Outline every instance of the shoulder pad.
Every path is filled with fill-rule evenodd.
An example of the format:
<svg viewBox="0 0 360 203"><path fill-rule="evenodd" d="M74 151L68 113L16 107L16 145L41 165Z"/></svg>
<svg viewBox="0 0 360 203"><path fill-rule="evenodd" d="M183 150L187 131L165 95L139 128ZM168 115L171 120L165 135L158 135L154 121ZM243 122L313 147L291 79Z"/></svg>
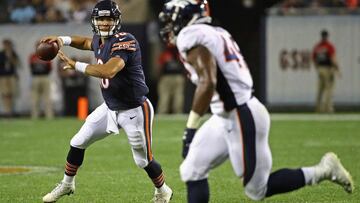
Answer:
<svg viewBox="0 0 360 203"><path fill-rule="evenodd" d="M117 42L122 41L126 41L135 40L135 38L132 34L124 32L122 32L115 34L114 37L116 40L113 41Z"/></svg>

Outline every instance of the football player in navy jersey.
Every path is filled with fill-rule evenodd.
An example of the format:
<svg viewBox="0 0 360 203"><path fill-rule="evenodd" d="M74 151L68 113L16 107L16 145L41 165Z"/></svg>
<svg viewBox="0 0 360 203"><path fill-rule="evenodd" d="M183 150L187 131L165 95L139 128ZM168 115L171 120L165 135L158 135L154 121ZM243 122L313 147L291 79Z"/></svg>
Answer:
<svg viewBox="0 0 360 203"><path fill-rule="evenodd" d="M161 27L160 34L165 42L176 45L192 81L197 85L183 140L183 157L185 158L180 167L180 177L186 183L187 193L187 202L192 203L209 203L210 195L208 183L208 177L211 170L229 159L236 176L243 179L244 190L246 195L253 200L260 200L273 195L292 191L308 185L317 184L324 180L329 180L338 184L350 194L353 190L353 182L350 175L333 152L326 153L318 164L313 166L294 169L282 169L272 172L272 157L268 139L270 128L270 117L266 108L256 97L252 96L253 82L250 72L237 44L226 30L220 27L211 25L211 17L208 15L206 1L186 0L172 0L167 2L159 16ZM210 106L212 116L200 127L200 119L207 111Z"/></svg>
<svg viewBox="0 0 360 203"><path fill-rule="evenodd" d="M41 41L56 41L60 47L65 46L71 46L78 49L94 51L95 56L97 60L97 64L88 64L73 60L66 56L63 52L59 51L59 58L68 64L63 69L74 69L87 75L97 77L101 79L101 88L103 97L105 102L92 112L87 118L85 122L77 134L71 139L70 146L65 167L65 172L63 180L49 193L43 197L43 202L54 202L64 195L73 193L75 189L75 184L74 179L78 169L83 162L85 149L98 140L102 139L113 133L118 134L121 128L125 131L131 148L134 160L137 166L145 170L155 186L155 192L153 201L159 203L165 203L169 202L172 196L172 191L165 183L165 178L160 164L154 159L151 146L152 142L152 125L154 113L151 102L145 96L148 92L148 88L145 83L143 68L141 62L141 54L140 47L134 36L129 33L124 32L120 32L121 22L121 13L118 6L115 2L109 0L105 0L97 3L92 11L91 22L94 35L92 38L77 36L54 36L44 37ZM113 200L117 202L122 200Z"/></svg>

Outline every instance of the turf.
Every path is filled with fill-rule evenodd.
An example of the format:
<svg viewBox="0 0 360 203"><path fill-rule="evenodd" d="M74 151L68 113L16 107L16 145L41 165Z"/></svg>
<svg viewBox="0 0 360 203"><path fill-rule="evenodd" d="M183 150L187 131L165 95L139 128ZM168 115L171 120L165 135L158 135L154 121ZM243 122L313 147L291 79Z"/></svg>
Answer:
<svg viewBox="0 0 360 203"><path fill-rule="evenodd" d="M65 118L60 118L50 121L41 120L35 121L19 119L0 120L0 166L10 166L15 167L22 166L47 167L45 171L33 169L33 173L12 174L0 173L0 203L11 202L41 202L42 196L48 192L62 179L64 165L71 138L81 126L82 122L75 119ZM323 154L328 151L333 151L337 153L346 167L351 172L357 187L360 174L360 115L353 115L322 116L306 115L273 115L270 141L273 157L273 170L285 167L292 168L311 165L317 163ZM92 145L86 152L85 160L76 178L76 191L75 195L63 197L59 202L107 202L141 203L149 202L153 194L153 187L145 172L137 167L134 163L127 140L122 131L120 136L111 136ZM174 191L173 202L181 203L186 201L185 187L179 177L179 166L182 160L180 155L182 131L185 124L185 117L159 117L154 121L153 144L153 149L156 159L161 163L166 174L167 182ZM350 196L338 186L329 182L325 182L319 185L308 187L288 194L274 196L262 202L270 202L360 202L360 196L357 190ZM227 162L211 172L209 179L211 192L211 203L252 202L244 194L241 180L235 176L229 162Z"/></svg>

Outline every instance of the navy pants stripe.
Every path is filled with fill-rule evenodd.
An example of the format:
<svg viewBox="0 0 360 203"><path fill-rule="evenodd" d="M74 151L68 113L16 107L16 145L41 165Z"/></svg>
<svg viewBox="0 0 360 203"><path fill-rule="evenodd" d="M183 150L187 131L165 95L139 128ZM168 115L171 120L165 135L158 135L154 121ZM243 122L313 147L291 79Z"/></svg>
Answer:
<svg viewBox="0 0 360 203"><path fill-rule="evenodd" d="M256 132L255 123L251 112L249 108L246 104L237 107L237 113L239 118L241 129L241 134L243 142L244 174L244 179L243 183L245 187L248 182L249 182L254 173L255 168L256 164Z"/></svg>

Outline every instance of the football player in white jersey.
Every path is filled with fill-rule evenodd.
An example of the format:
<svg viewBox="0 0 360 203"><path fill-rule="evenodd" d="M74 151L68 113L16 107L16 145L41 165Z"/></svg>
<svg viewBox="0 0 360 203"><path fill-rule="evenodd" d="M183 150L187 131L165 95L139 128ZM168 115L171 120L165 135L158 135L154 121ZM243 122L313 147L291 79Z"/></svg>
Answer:
<svg viewBox="0 0 360 203"><path fill-rule="evenodd" d="M268 140L270 125L270 118L267 109L252 95L253 81L247 66L236 43L228 32L222 28L210 25L211 19L208 15L206 1L188 0L172 0L165 4L163 10L159 15L161 26L160 34L167 43L176 44L186 68L191 75L191 80L198 84L195 92L191 111L188 118L183 143L183 154L184 160L180 167L181 179L186 183L187 191L187 199L189 203L200 203L209 202L210 193L207 178L211 169L219 165L229 158L235 173L238 177L242 177L246 195L253 200L261 200L270 196L295 190L305 186L315 184L325 180L330 180L340 185L350 194L353 190L353 183L350 175L340 162L336 155L331 152L324 155L319 164L309 167L304 167L296 169L281 169L271 173L272 163L272 158ZM210 106L213 115L199 128L200 119L207 111Z"/></svg>

